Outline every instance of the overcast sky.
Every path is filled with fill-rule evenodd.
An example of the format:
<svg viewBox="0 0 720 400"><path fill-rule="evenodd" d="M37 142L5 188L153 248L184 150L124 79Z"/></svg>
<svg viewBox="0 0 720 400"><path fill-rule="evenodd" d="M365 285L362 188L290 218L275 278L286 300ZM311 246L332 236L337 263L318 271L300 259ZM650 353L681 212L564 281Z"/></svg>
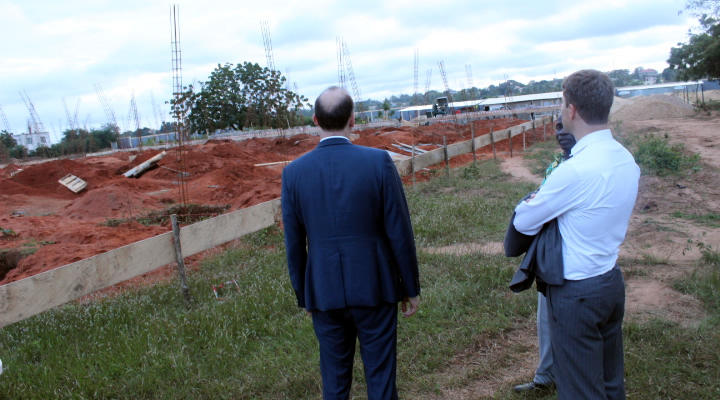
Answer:
<svg viewBox="0 0 720 400"><path fill-rule="evenodd" d="M680 14L684 0L532 0L498 1L476 0L371 0L245 1L208 0L178 2L183 84L206 80L217 64L251 62L267 66L260 21L268 21L275 65L301 93L313 101L323 89L338 82L336 37L341 37L347 45L361 98L380 99L414 91L414 52L419 51L418 92L425 91L428 70L432 69L430 89L445 90L437 62L443 61L450 89L469 87L466 65L471 68L474 87L484 87L510 79L522 82L563 77L579 69L590 68L606 71L642 67L663 71L671 47L688 40L687 31L697 23L687 12ZM158 127L152 99L166 121L173 86L170 3L156 0L0 0L0 102L13 133L25 133L30 114L19 92L25 92L54 141L59 140L62 131L69 128L62 98L71 114L77 113L81 126L98 127L108 121L94 86L100 84L122 130L135 128L132 119L128 125L131 96L134 92L141 126ZM6 129L4 121L0 121L0 130Z"/></svg>

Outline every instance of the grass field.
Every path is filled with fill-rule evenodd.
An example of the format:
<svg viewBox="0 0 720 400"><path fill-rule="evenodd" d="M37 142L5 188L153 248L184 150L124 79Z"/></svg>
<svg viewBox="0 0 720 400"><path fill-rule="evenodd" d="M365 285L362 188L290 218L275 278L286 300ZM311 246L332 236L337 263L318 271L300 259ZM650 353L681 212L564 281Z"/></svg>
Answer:
<svg viewBox="0 0 720 400"><path fill-rule="evenodd" d="M198 271L188 275L192 304L185 306L178 283L161 283L92 302L69 304L0 329L0 356L6 369L0 377L0 399L318 399L321 386L316 342L310 318L297 309L287 274L282 232L276 227L245 237L240 245L204 261ZM516 296L507 286L520 260L494 255L473 254L461 255L433 254L419 250L422 291L422 307L415 317L399 320L399 362L398 381L402 399L438 399L443 391L463 388L511 367L520 349L508 348L504 357L481 362L471 359L458 366L458 358L523 326L534 326L536 294L532 289ZM626 376L629 399L720 399L720 265L716 253L711 252L698 263L695 273L675 283L677 289L701 298L709 317L692 329L659 320L625 325ZM451 178L439 177L430 182L406 188L419 248L460 243L501 242L510 212L518 199L536 187L509 181L492 160L454 171ZM554 399L554 393L536 393L523 397L512 393L510 385L496 389L494 399ZM353 398L365 399L360 361L356 362ZM221 284L224 301L217 300L211 286Z"/></svg>

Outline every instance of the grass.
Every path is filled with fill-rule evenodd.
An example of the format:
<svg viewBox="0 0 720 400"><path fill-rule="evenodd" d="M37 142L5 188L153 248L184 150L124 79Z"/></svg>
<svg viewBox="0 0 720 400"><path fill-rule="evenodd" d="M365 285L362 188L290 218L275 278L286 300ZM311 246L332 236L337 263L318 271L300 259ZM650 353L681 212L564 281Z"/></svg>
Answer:
<svg viewBox="0 0 720 400"><path fill-rule="evenodd" d="M716 228L720 227L720 214L715 213L699 214L694 214L677 211L670 214L675 218L687 219L707 226L712 228Z"/></svg>
<svg viewBox="0 0 720 400"><path fill-rule="evenodd" d="M177 282L159 284L85 303L74 302L0 329L0 356L6 369L0 379L0 398L47 399L318 399L320 391L317 344L310 319L296 307L286 270L282 232L275 227L248 236L236 247L203 261L199 269L190 271L188 281L193 302L186 307ZM513 336L515 329L533 327L537 295L531 290L515 296L507 286L519 261L496 255L447 255L418 252L423 290L419 315L399 321L398 342L399 361L398 382L402 398L417 399L441 396L444 390L462 389L511 367L527 349L508 344L501 357L482 357L484 348L494 348L504 335ZM720 354L717 324L720 279L717 264L699 266L697 273L680 283L682 290L703 300L711 317L698 328L685 328L658 321L642 324L626 324L626 371L629 397L636 399L678 398L713 399L720 393ZM459 242L501 241L509 214L517 200L535 187L509 182L494 161L486 161L406 190L419 246L436 246ZM495 399L555 399L554 393L513 394L510 384L497 390ZM356 363L353 394L363 396L364 386L360 361ZM235 280L240 290L226 284L225 301L216 300L212 286Z"/></svg>

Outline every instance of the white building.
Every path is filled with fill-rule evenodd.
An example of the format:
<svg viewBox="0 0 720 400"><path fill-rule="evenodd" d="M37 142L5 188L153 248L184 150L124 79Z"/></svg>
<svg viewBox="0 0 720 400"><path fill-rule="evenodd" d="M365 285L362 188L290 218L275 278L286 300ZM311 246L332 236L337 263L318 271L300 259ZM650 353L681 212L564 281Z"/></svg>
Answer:
<svg viewBox="0 0 720 400"><path fill-rule="evenodd" d="M51 145L50 137L48 132L33 132L29 133L17 134L12 134L12 138L15 139L18 145L22 145L30 151L33 151L39 147L50 147Z"/></svg>

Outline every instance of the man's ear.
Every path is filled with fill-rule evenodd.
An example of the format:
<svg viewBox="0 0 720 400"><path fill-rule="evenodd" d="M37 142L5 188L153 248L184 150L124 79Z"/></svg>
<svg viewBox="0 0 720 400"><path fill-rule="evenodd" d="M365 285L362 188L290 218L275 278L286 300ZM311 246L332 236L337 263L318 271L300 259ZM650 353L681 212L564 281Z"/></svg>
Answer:
<svg viewBox="0 0 720 400"><path fill-rule="evenodd" d="M577 114L577 110L575 106L573 104L569 104L568 107L568 115L572 120L576 119Z"/></svg>
<svg viewBox="0 0 720 400"><path fill-rule="evenodd" d="M314 113L312 119L315 125L319 127L321 126L319 124L317 118L315 114Z"/></svg>
<svg viewBox="0 0 720 400"><path fill-rule="evenodd" d="M349 122L349 128L353 128L355 125L355 116L354 112L353 112L350 117Z"/></svg>

